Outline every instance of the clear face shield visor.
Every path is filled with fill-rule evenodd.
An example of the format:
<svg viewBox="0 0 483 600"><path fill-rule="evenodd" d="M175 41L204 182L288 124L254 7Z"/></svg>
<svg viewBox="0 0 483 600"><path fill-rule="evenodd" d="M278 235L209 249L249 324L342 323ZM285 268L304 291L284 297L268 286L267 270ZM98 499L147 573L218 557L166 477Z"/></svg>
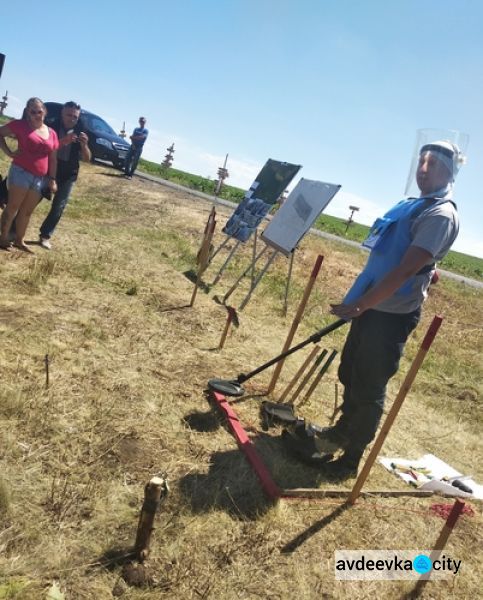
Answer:
<svg viewBox="0 0 483 600"><path fill-rule="evenodd" d="M423 195L430 195L453 183L461 166L466 163L466 153L469 140L468 134L453 130L433 129L421 129L417 131L416 141L404 195L411 197L419 197ZM420 168L420 164L427 155L431 155L424 166L425 172L419 175L418 183L418 172Z"/></svg>

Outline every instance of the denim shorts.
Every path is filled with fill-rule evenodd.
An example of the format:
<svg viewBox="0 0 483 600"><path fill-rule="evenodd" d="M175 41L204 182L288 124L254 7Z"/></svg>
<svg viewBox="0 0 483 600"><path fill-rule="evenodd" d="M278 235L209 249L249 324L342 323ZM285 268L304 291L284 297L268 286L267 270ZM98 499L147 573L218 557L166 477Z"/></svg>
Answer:
<svg viewBox="0 0 483 600"><path fill-rule="evenodd" d="M19 166L12 163L7 178L7 185L13 185L31 190L34 190L40 193L45 179L43 176L38 176L33 174Z"/></svg>

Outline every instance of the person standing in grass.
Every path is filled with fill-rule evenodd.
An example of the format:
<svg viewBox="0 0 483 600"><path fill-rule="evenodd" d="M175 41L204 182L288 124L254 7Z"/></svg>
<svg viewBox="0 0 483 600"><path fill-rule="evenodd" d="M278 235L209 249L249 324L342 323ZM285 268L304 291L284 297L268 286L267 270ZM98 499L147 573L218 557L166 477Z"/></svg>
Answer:
<svg viewBox="0 0 483 600"><path fill-rule="evenodd" d="M63 105L60 116L52 123L52 127L59 137L59 148L57 154L57 191L54 196L50 210L40 228L40 245L45 249L51 250L51 237L61 218L70 196L73 187L78 177L80 160L88 163L92 157L88 145L88 135L82 131L82 127L79 121L81 110L80 104L70 100Z"/></svg>
<svg viewBox="0 0 483 600"><path fill-rule="evenodd" d="M11 121L0 128L0 148L13 160L8 175L8 202L2 213L1 222L0 249L10 251L10 245L8 236L12 222L16 217L16 231L14 245L21 250L32 253L31 249L25 242L24 238L32 212L37 205L41 197L41 190L46 185L52 194L58 190L56 180L58 137L55 131L48 127L44 122L47 113L45 105L39 98L33 97L28 100L21 119ZM13 152L6 143L5 137L13 137L17 139L18 148Z"/></svg>
<svg viewBox="0 0 483 600"><path fill-rule="evenodd" d="M136 169L141 156L144 144L148 136L149 132L145 127L146 121L145 117L139 117L139 127L135 128L132 135L130 137L131 141L131 145L126 158L124 172L126 178L131 179L133 174Z"/></svg>
<svg viewBox="0 0 483 600"><path fill-rule="evenodd" d="M387 382L397 371L407 338L419 322L423 303L435 269L435 263L444 257L457 237L459 224L456 206L452 200L453 183L464 158L458 146L448 141L438 141L421 146L419 152L415 179L421 196L401 201L373 225L363 245L371 250L366 266L354 283L342 303L330 305L332 314L351 321L350 330L343 349L338 373L340 382L344 385L342 415L334 427L326 428L318 437L316 445L322 459L326 456L327 461L322 468L328 478L343 479L356 475L359 463L366 447L375 436L383 411ZM334 460L329 460L341 448L344 454Z"/></svg>

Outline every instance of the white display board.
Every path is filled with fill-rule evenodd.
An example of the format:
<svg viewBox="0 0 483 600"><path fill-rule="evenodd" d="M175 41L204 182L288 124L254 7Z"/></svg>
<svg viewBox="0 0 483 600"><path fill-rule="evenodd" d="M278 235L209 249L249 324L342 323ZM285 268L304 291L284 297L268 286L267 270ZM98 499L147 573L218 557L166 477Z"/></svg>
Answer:
<svg viewBox="0 0 483 600"><path fill-rule="evenodd" d="M341 187L340 185L310 180L302 178L277 212L264 231L261 236L264 242L288 256L296 247L299 242L310 228L320 214L326 207Z"/></svg>

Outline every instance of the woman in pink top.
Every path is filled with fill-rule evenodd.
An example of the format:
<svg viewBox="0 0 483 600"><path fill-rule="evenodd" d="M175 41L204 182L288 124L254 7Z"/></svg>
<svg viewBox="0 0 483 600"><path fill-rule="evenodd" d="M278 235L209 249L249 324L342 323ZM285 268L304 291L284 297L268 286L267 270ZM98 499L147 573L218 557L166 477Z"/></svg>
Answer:
<svg viewBox="0 0 483 600"><path fill-rule="evenodd" d="M0 147L7 155L13 159L8 176L8 202L2 214L1 223L0 248L9 251L10 247L8 235L12 222L16 217L16 237L14 245L23 250L31 253L32 251L25 243L24 238L31 214L41 198L41 189L46 186L55 194L57 187L56 180L58 139L57 134L44 123L44 119L47 113L44 103L38 98L30 98L27 103L21 120L12 121L0 128ZM5 137L13 137L17 139L18 150L12 151L7 145Z"/></svg>

